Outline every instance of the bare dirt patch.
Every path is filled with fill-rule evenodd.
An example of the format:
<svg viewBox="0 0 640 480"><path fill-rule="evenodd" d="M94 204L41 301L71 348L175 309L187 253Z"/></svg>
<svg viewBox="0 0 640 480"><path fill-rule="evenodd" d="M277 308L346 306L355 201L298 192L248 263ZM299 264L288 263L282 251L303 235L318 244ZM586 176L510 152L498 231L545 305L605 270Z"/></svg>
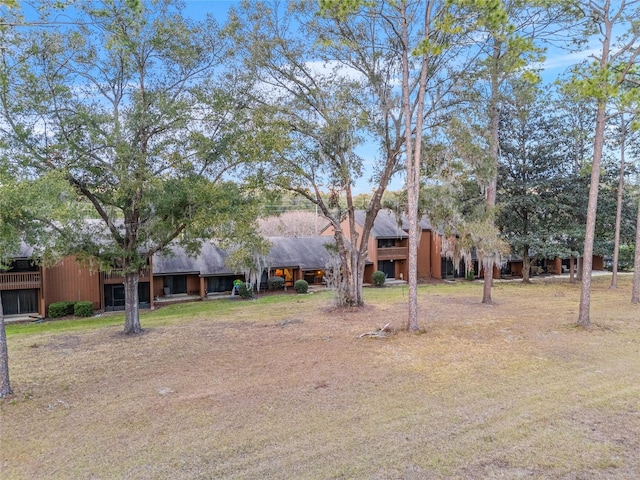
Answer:
<svg viewBox="0 0 640 480"><path fill-rule="evenodd" d="M331 309L329 295L291 296L276 302L260 301L178 308L173 318L168 309L143 318L146 334L131 338L119 334L121 327L105 327L83 331L21 334L9 337L14 398L1 403L2 424L0 452L2 478L134 478L138 479L217 478L367 478L380 479L496 478L630 479L639 475L640 421L640 309L631 306L628 279L614 292L602 279L594 282L592 319L598 326L588 331L575 328L579 287L563 283L527 285L495 284L495 305L480 305L481 284L429 285L420 289L421 334L405 334L406 293L397 288L368 291L366 309ZM390 322L393 333L384 338L358 338Z"/></svg>

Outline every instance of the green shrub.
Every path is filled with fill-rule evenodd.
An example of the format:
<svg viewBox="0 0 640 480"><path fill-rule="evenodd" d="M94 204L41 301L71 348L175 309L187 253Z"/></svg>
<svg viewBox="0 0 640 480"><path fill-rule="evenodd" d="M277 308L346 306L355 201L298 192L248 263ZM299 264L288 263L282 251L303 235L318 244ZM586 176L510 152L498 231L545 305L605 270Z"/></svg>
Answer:
<svg viewBox="0 0 640 480"><path fill-rule="evenodd" d="M300 294L304 294L308 292L308 288L309 286L308 282L302 279L295 281L294 287L295 291Z"/></svg>
<svg viewBox="0 0 640 480"><path fill-rule="evenodd" d="M380 271L377 271L373 273L373 281L375 286L380 287L384 285L386 278L386 276L384 272Z"/></svg>
<svg viewBox="0 0 640 480"><path fill-rule="evenodd" d="M239 296L243 298L248 298L252 297L253 293L252 287L250 283L243 282L239 285L238 290Z"/></svg>
<svg viewBox="0 0 640 480"><path fill-rule="evenodd" d="M68 315L74 314L74 302L64 301L56 302L49 305L49 318L56 318Z"/></svg>
<svg viewBox="0 0 640 480"><path fill-rule="evenodd" d="M474 270L472 269L471 269L467 271L466 278L469 281L473 281L475 278Z"/></svg>
<svg viewBox="0 0 640 480"><path fill-rule="evenodd" d="M77 301L74 306L74 315L80 317L91 317L93 314L93 303L89 301Z"/></svg>
<svg viewBox="0 0 640 480"><path fill-rule="evenodd" d="M271 290L275 290L284 288L285 282L284 278L279 276L275 276L268 278L267 283L268 289Z"/></svg>

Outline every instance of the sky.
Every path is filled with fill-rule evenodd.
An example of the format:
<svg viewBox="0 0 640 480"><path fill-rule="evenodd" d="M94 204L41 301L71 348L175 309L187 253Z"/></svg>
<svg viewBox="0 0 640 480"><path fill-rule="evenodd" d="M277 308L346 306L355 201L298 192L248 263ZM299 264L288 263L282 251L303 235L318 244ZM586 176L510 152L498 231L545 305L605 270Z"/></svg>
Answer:
<svg viewBox="0 0 640 480"><path fill-rule="evenodd" d="M549 83L554 81L571 66L580 62L595 50L588 50L576 53L556 49L548 52L546 61L540 66L542 70L541 74L544 82ZM205 13L211 13L221 22L225 20L229 9L240 4L240 0L186 0L185 14L194 18L202 18ZM369 164L373 163L376 153L376 145L366 144L361 146L356 150ZM356 185L355 193L369 193L372 187L367 181L371 174L367 173ZM389 186L389 190L400 190L405 182L401 175L396 175ZM365 172L370 171L371 167L365 168Z"/></svg>
<svg viewBox="0 0 640 480"><path fill-rule="evenodd" d="M195 19L201 19L208 13L212 15L222 23L226 18L231 7L240 5L240 0L185 0L185 7L184 14ZM548 53L548 58L542 66L543 70L543 81L552 82L570 66L580 62L589 54L589 49L585 52L573 53L557 49ZM365 174L357 183L355 187L355 193L371 193L372 186L368 181L372 171L372 165L377 154L377 148L372 142L359 146L355 151L365 160ZM401 175L396 175L389 186L389 190L399 190L403 188L404 180Z"/></svg>

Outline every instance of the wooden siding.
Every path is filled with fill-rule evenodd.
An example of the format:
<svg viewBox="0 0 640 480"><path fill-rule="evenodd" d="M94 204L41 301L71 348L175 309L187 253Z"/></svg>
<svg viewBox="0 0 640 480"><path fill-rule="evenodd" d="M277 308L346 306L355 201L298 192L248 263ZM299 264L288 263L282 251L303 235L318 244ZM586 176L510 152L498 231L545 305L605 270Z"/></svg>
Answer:
<svg viewBox="0 0 640 480"><path fill-rule="evenodd" d="M378 261L385 260L403 260L408 258L408 247L386 247L378 248L376 257Z"/></svg>
<svg viewBox="0 0 640 480"><path fill-rule="evenodd" d="M0 290L36 289L40 289L42 286L42 277L40 272L20 272L16 273L0 273Z"/></svg>
<svg viewBox="0 0 640 480"><path fill-rule="evenodd" d="M95 309L101 309L100 275L96 272L93 272L87 267L80 264L72 257L67 257L56 265L47 269L44 281L45 301L45 309L48 311L49 304L60 301L91 301Z"/></svg>
<svg viewBox="0 0 640 480"><path fill-rule="evenodd" d="M115 284L124 282L124 277L122 269L113 269L108 272L101 272L102 280L104 284ZM150 269L148 268L142 271L139 278L140 282L150 282Z"/></svg>
<svg viewBox="0 0 640 480"><path fill-rule="evenodd" d="M430 279L432 274L431 270L432 240L432 232L428 230L426 231L422 231L418 248L417 256L418 260L417 271L418 280Z"/></svg>

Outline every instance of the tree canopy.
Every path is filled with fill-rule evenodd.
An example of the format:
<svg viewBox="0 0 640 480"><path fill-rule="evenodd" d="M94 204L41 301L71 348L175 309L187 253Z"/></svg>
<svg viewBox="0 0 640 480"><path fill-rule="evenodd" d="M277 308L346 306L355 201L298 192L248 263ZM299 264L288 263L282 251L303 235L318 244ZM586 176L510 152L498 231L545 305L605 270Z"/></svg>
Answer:
<svg viewBox="0 0 640 480"><path fill-rule="evenodd" d="M119 268L125 277L126 305L125 333L140 332L137 286L140 271L146 267L152 255L178 241L193 252L198 249L202 238L233 239L248 233L255 210L239 184L239 166L259 150L258 129L247 129L240 96L245 89L226 65L230 53L226 32L211 18L196 23L180 15L180 4L169 0L143 2L78 2L73 4L73 22L20 28L21 19L16 17L16 27L2 32L3 47L0 80L5 159L23 174L35 178L54 171L60 173L90 207L95 220L68 234L68 253L97 257L103 269ZM42 23L50 21L57 12L57 3L41 2Z"/></svg>

